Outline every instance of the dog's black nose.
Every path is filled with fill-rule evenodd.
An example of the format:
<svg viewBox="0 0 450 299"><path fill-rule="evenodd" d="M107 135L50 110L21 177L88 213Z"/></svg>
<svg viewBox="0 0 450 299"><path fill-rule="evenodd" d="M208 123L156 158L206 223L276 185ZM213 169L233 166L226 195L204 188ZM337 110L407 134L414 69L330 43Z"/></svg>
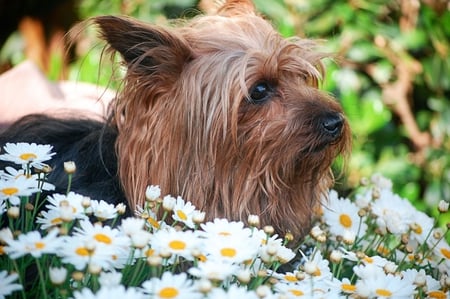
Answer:
<svg viewBox="0 0 450 299"><path fill-rule="evenodd" d="M332 113L334 114L329 114L324 117L321 124L324 131L326 133L332 138L336 138L340 136L342 128L344 123L344 119L342 115L339 113Z"/></svg>

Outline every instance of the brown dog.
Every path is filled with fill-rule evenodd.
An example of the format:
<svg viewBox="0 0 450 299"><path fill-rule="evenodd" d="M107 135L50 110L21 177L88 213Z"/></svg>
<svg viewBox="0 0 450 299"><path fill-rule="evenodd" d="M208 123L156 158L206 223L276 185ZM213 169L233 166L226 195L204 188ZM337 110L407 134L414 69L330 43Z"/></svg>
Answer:
<svg viewBox="0 0 450 299"><path fill-rule="evenodd" d="M308 232L313 207L325 194L334 180L329 167L338 154L349 152L350 132L339 105L329 96L318 90L318 83L323 72L321 60L325 55L318 52L313 41L296 38L283 39L269 23L255 13L253 5L250 1L227 1L218 11L216 15L199 17L177 28L165 28L145 24L126 18L109 16L97 17L92 21L99 26L102 37L108 42L110 50L120 52L127 67L122 90L112 106L113 112L107 126L114 134L103 134L101 138L114 138L117 154L118 178L131 208L144 204L146 187L151 184L160 186L164 194L180 195L205 212L208 218L221 217L245 221L250 213L259 215L262 223L273 225L278 233L292 232L297 238ZM70 157L77 162L77 173L93 171L92 165L80 166L81 157ZM98 198L100 191L81 188L87 194ZM90 164L100 164L100 158L92 157ZM115 149L103 146L103 153Z"/></svg>

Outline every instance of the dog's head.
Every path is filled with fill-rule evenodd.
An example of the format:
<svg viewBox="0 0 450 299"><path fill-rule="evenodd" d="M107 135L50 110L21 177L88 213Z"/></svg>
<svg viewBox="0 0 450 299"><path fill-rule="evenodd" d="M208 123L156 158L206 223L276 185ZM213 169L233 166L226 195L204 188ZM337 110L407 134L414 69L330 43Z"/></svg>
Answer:
<svg viewBox="0 0 450 299"><path fill-rule="evenodd" d="M214 15L198 17L177 27L167 28L141 23L131 19L108 16L93 19L111 48L120 53L127 67L123 88L113 107L119 134L117 142L120 174L123 186L132 206L143 204L145 187L149 184L159 184L165 193L179 194L206 212L208 217L225 217L235 220L246 220L249 214L259 214L263 224L272 224L280 234L290 231L298 237L308 231L312 209L333 181L330 167L336 156L349 150L350 132L339 105L329 96L318 90L318 83L323 73L321 60L324 56L310 40L295 38L286 39L279 35L268 22L256 14L250 1L227 1Z"/></svg>

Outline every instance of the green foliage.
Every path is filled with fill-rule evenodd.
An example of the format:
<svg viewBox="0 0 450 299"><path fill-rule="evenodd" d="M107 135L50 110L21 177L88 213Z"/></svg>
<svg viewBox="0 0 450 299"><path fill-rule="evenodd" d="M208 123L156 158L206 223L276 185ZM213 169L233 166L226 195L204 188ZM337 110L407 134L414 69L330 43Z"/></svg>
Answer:
<svg viewBox="0 0 450 299"><path fill-rule="evenodd" d="M282 34L288 36L294 34L305 37L325 39L325 50L337 54L336 63L328 63L328 71L323 87L334 94L341 101L352 128L354 136L354 145L344 188L352 189L362 177L378 172L392 179L397 192L408 198L418 207L436 215L436 206L439 200L450 201L450 43L450 12L446 5L432 7L421 0L418 7L408 7L405 2L384 0L370 1L321 0L317 1L291 1L261 0L257 2L265 14L272 18ZM441 223L450 221L449 215Z"/></svg>
<svg viewBox="0 0 450 299"><path fill-rule="evenodd" d="M326 61L328 71L322 87L336 96L343 106L353 131L354 139L353 152L348 163L348 172L339 185L343 191L353 189L362 178L378 172L392 179L397 192L410 200L418 207L436 216L436 207L439 200L450 201L450 12L447 7L431 7L423 1L418 8L403 6L401 1L379 0L375 1L361 0L356 1L336 0L301 1L255 0L256 7L271 20L283 36L297 35L304 37L324 40L323 46L325 51L336 54L333 60ZM84 17L108 13L132 15L142 20L163 23L169 18L195 14L195 1L120 1L100 2L92 0L83 0L81 8ZM84 58L91 83L98 79L98 74L94 71L99 55L91 52L95 58ZM405 120L405 113L410 115L414 124L428 137L425 143L418 141L419 137ZM401 84L405 91L388 96L389 88ZM400 108L402 96L406 101L406 107ZM450 216L441 217L443 223L450 221ZM406 69L410 75L403 78ZM84 79L84 71L80 77ZM80 70L77 64L75 69Z"/></svg>
<svg viewBox="0 0 450 299"><path fill-rule="evenodd" d="M445 1L419 1L417 6L407 4L417 2L382 0L318 0L314 1L298 0L255 0L258 10L271 20L283 36L297 36L323 40L324 51L334 54L334 59L325 62L328 70L322 88L336 96L343 106L353 131L354 139L353 152L347 166L348 171L338 186L344 191L353 189L363 177L379 172L393 180L396 192L409 199L418 207L436 216L436 207L439 200L450 200L450 11ZM163 24L170 18L194 16L197 12L195 0L116 0L108 1L82 0L80 7L81 18L106 14L125 14L147 21ZM102 58L102 47L91 33L86 51L79 53L79 58L70 68L70 79L85 81L106 85L111 84L108 60ZM443 223L450 222L450 215L441 218ZM103 63L99 72L99 60Z"/></svg>

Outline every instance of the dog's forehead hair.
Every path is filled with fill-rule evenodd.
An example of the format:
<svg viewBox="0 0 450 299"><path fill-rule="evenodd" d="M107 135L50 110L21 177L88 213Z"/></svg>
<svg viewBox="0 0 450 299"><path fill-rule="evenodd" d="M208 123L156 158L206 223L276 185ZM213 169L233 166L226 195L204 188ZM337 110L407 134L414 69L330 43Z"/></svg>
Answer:
<svg viewBox="0 0 450 299"><path fill-rule="evenodd" d="M276 79L287 75L305 78L316 85L323 73L321 61L326 55L317 51L317 46L313 41L296 37L284 38L277 32L269 22L256 15L240 15L231 17L215 16L204 16L195 20L188 25L177 29L189 44L193 52L193 57L206 62L212 62L212 55L218 60L226 60L229 64L233 62L241 66L245 65L254 69L255 65L259 66L258 72L267 79Z"/></svg>

